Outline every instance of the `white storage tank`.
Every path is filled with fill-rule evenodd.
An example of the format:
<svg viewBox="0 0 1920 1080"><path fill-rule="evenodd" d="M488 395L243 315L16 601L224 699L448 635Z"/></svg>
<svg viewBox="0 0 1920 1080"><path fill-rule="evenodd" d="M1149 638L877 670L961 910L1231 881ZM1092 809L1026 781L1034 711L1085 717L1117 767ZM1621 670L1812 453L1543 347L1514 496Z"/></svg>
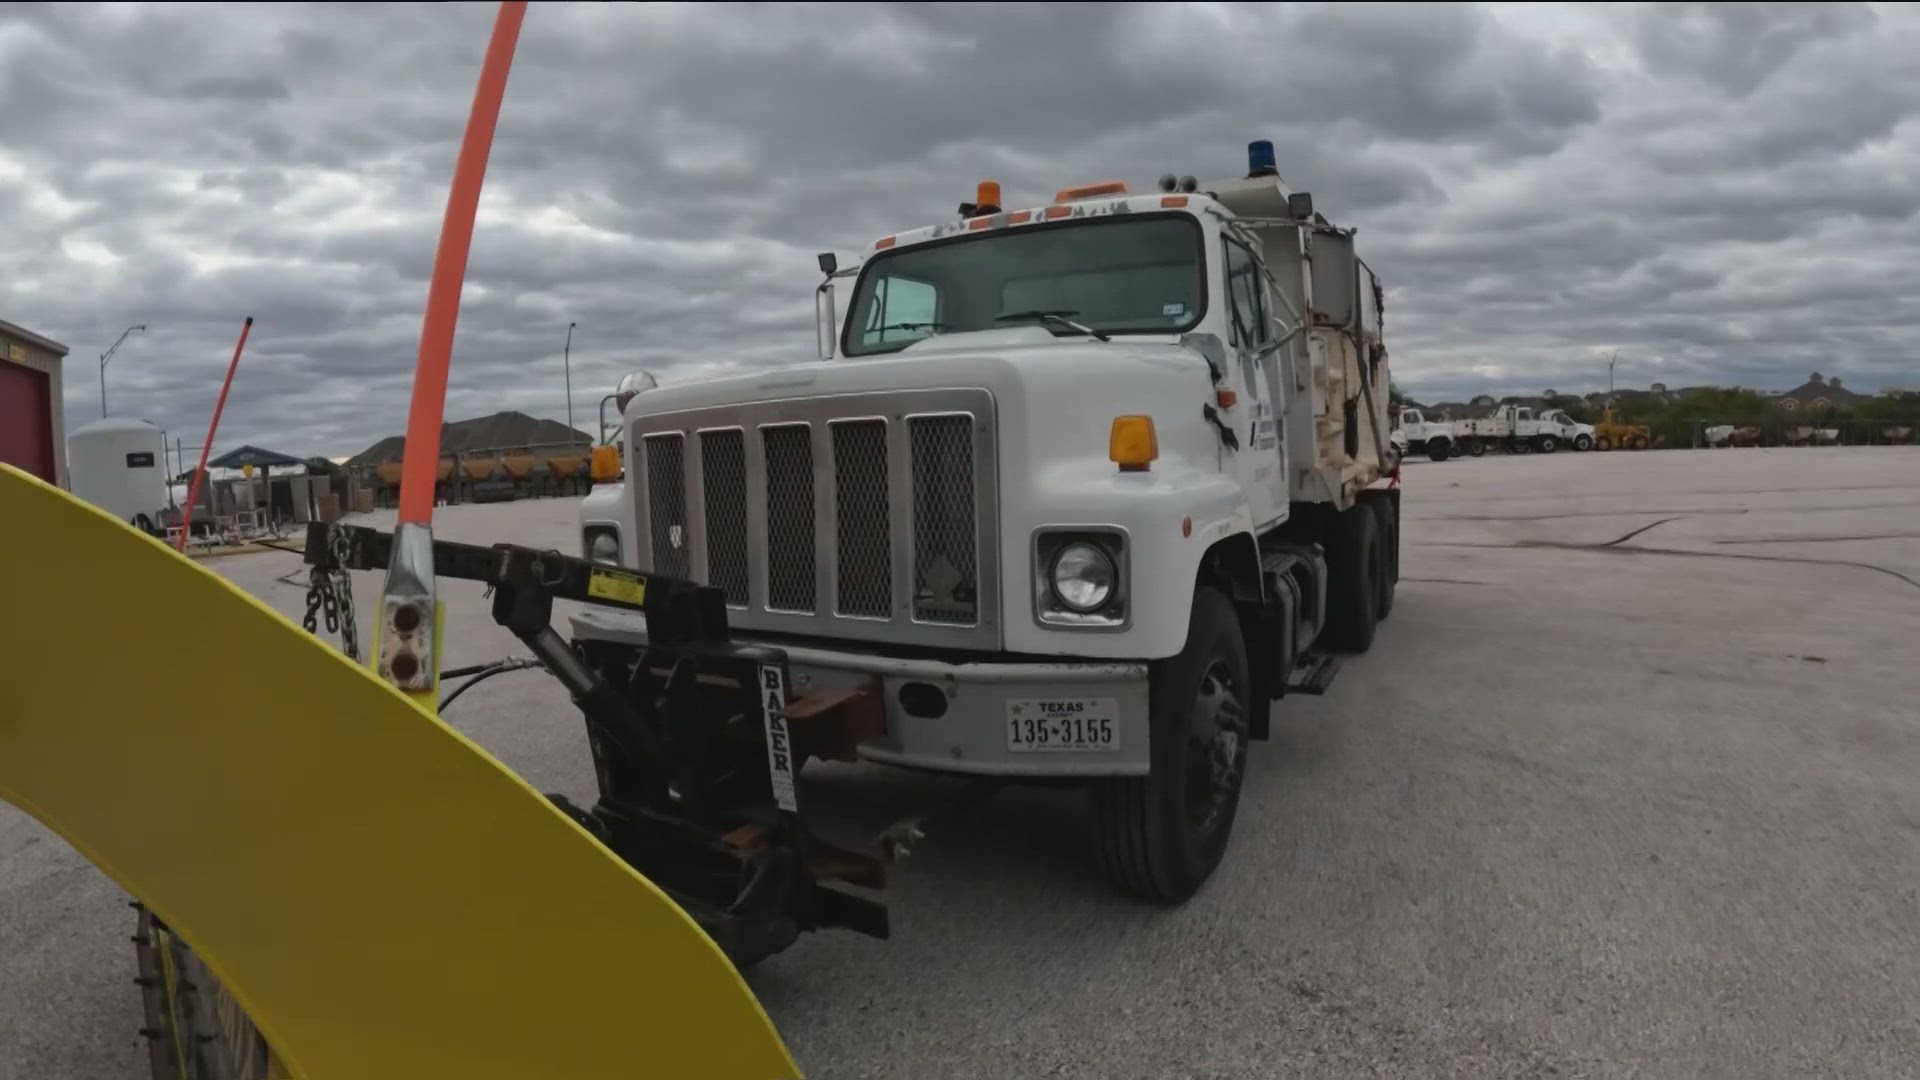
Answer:
<svg viewBox="0 0 1920 1080"><path fill-rule="evenodd" d="M68 437L69 481L73 494L129 523L142 514L157 525L168 498L164 436L160 429L144 421L128 418L104 418L73 430Z"/></svg>

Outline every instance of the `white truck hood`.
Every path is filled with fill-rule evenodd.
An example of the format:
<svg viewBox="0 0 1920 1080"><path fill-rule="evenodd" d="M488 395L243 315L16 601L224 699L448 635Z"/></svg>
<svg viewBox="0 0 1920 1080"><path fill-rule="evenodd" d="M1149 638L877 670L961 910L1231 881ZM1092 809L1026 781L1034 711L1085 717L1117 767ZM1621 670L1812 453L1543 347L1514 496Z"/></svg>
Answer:
<svg viewBox="0 0 1920 1080"><path fill-rule="evenodd" d="M1213 394L1206 359L1197 350L1165 339L1098 341L1057 337L1042 327L1018 327L930 337L896 353L812 362L661 387L638 396L627 406L627 419L698 409L767 401L931 388L980 387L994 394L1005 461L1019 461L1021 453L1049 453L1050 433L1069 437L1083 453L1092 437L1104 459L1106 434L1114 415L1154 414L1163 454L1185 449L1213 456L1213 434L1199 422L1202 406Z"/></svg>

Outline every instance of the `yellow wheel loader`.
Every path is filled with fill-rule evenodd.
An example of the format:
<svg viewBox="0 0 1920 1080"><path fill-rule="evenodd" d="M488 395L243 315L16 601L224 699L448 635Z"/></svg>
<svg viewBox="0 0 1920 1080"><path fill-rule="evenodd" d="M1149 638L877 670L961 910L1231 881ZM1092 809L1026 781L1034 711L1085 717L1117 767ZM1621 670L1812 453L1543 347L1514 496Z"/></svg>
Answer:
<svg viewBox="0 0 1920 1080"><path fill-rule="evenodd" d="M1628 424L1615 419L1613 407L1609 405L1594 426L1594 449L1604 451L1619 448L1638 450L1649 449L1652 444L1651 429L1645 425Z"/></svg>

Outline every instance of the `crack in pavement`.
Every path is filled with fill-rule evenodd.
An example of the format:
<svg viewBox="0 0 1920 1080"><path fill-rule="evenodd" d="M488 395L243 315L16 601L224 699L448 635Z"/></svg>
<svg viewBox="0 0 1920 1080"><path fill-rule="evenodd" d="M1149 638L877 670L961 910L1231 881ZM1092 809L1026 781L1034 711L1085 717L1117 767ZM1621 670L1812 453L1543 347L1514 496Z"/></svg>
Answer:
<svg viewBox="0 0 1920 1080"><path fill-rule="evenodd" d="M1426 516L1410 512L1404 519L1411 522L1464 522L1543 521L1574 518L1634 516L1661 513L1675 513L1687 516L1727 516L1757 513L1785 513L1904 509L1909 504L1867 503L1826 506L1804 506L1717 508L1649 508L1624 510L1620 509L1541 514L1457 516Z"/></svg>
<svg viewBox="0 0 1920 1080"><path fill-rule="evenodd" d="M1606 554L1645 554L1717 559L1729 559L1804 564L1809 565L1850 567L1872 571L1895 578L1920 591L1920 581L1892 569L1868 563L1848 560L1830 560L1799 557L1704 551L1637 546L1631 547L1617 547L1605 544L1578 544L1544 541L1527 541L1507 544L1493 543L1429 542L1422 545L1432 547L1482 549L1546 549L1576 551Z"/></svg>
<svg viewBox="0 0 1920 1080"><path fill-rule="evenodd" d="M1633 530L1622 536L1597 546L1606 547L1613 547L1638 536L1658 526L1679 520L1686 515L1680 515L1662 519Z"/></svg>
<svg viewBox="0 0 1920 1080"><path fill-rule="evenodd" d="M1752 494L1788 494L1812 492L1881 490L1898 491L1920 491L1920 485L1902 484L1864 484L1860 485L1824 485L1789 487L1682 489L1671 489L1662 493L1670 495L1729 495ZM1595 496L1603 498L1632 498L1636 494L1632 491L1622 491L1617 493L1593 492ZM1496 497L1490 501L1513 501L1527 496Z"/></svg>
<svg viewBox="0 0 1920 1080"><path fill-rule="evenodd" d="M1820 536L1795 536L1748 538L1721 540L1713 541L1718 544L1753 544L1794 542L1799 543L1862 541L1913 538L1920 538L1920 532L1904 532L1866 535Z"/></svg>
<svg viewBox="0 0 1920 1080"><path fill-rule="evenodd" d="M1754 512L1753 508L1712 508L1702 509L1680 508L1660 508L1625 511L1611 510L1525 515L1462 516L1423 517L1416 515L1407 515L1406 520L1414 522L1444 521L1449 522L1539 521L1586 517L1640 516L1659 513L1672 513L1686 515L1736 515ZM1866 507L1820 508L1825 509L1881 509L1886 507L1876 505Z"/></svg>

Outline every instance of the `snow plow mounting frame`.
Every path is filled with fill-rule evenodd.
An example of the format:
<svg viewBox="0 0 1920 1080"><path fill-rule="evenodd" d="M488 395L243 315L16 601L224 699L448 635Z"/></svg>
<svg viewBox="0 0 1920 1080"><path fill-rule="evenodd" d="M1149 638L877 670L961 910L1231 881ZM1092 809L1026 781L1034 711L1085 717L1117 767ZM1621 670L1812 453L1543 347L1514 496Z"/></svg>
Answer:
<svg viewBox="0 0 1920 1080"><path fill-rule="evenodd" d="M843 928L885 939L890 929L885 903L839 885L883 889L885 865L879 857L836 847L810 834L799 813L793 780L807 756L850 757L852 743L870 731L879 701L841 693L826 701L791 700L785 651L731 642L723 591L698 583L515 545L482 546L435 540L432 555L435 577L481 582L489 587L494 620L514 634L566 688L585 719L600 794L593 808L583 810L557 794L548 797L623 860L668 892L740 967L786 948L804 930ZM567 643L550 625L555 599L593 603L645 614L649 645L637 651ZM303 556L309 565L332 570L340 550L346 570L383 570L391 560L394 535L365 527L311 523Z"/></svg>

